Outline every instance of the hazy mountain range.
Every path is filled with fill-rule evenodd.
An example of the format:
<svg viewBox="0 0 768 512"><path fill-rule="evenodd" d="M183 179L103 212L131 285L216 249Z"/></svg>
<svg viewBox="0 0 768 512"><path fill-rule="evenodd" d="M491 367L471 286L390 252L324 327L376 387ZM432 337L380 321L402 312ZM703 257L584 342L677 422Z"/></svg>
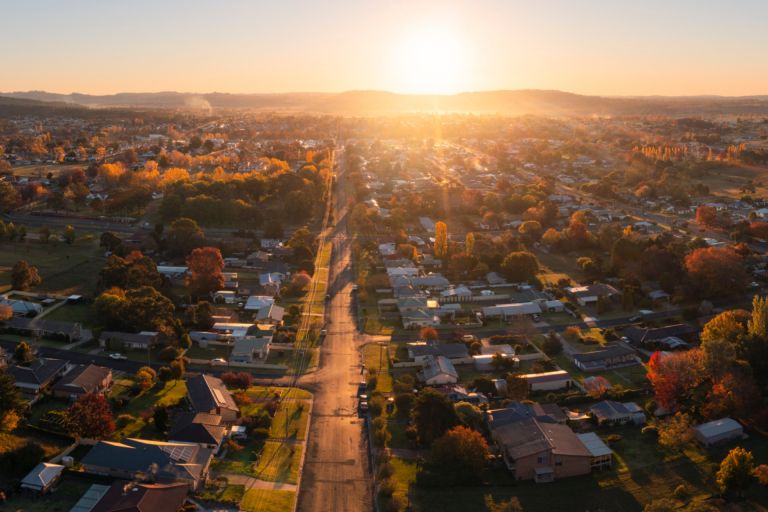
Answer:
<svg viewBox="0 0 768 512"><path fill-rule="evenodd" d="M472 92L450 95L427 95L401 94L378 91L353 91L338 93L296 93L250 94L160 92L150 93L121 93L109 95L61 94L37 91L0 93L0 106L6 108L42 108L87 107L110 108L120 107L137 108L209 109L252 109L270 111L296 111L364 115L397 114L411 112L467 112L508 114L580 115L657 114L683 115L702 114L768 114L768 96L731 97L713 96L666 97L662 96L632 97L612 97L583 95L551 90L502 90L498 91Z"/></svg>

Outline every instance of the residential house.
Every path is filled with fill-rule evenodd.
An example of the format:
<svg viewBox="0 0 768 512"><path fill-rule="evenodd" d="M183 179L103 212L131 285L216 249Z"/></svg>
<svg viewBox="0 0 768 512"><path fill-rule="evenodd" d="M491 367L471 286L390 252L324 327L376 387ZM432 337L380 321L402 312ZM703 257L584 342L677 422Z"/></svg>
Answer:
<svg viewBox="0 0 768 512"><path fill-rule="evenodd" d="M206 481L213 451L194 443L168 442L126 438L120 442L98 441L81 460L84 472L94 474L129 480L133 480L142 475L150 476L159 483L185 482L191 490L199 490Z"/></svg>
<svg viewBox="0 0 768 512"><path fill-rule="evenodd" d="M259 282L261 287L268 293L274 296L279 296L282 283L286 276L285 274L278 272L268 272L259 274Z"/></svg>
<svg viewBox="0 0 768 512"><path fill-rule="evenodd" d="M26 366L15 365L8 368L10 375L14 377L16 387L20 388L23 394L28 398L34 399L41 393L50 387L56 379L63 375L68 370L68 363L64 360L48 358L38 358Z"/></svg>
<svg viewBox="0 0 768 512"><path fill-rule="evenodd" d="M47 494L59 480L65 468L61 465L44 462L41 462L26 475L21 481L21 488L35 493L42 494Z"/></svg>
<svg viewBox="0 0 768 512"><path fill-rule="evenodd" d="M743 427L736 421L727 417L702 424L694 427L694 436L701 445L708 447L742 438L744 435Z"/></svg>
<svg viewBox="0 0 768 512"><path fill-rule="evenodd" d="M273 305L259 309L255 317L256 322L274 324L278 325L282 323L285 313L285 308L274 304Z"/></svg>
<svg viewBox="0 0 768 512"><path fill-rule="evenodd" d="M467 361L469 357L468 349L464 343L438 343L412 342L407 344L408 356L416 362L420 364L426 364L429 358L433 357L442 356L454 361Z"/></svg>
<svg viewBox="0 0 768 512"><path fill-rule="evenodd" d="M200 413L185 411L177 415L170 432L168 436L169 440L175 442L194 443L213 450L213 453L218 453L222 445L227 433L227 428L223 425L221 416L216 414Z"/></svg>
<svg viewBox="0 0 768 512"><path fill-rule="evenodd" d="M53 387L53 395L59 397L71 399L75 399L83 394L96 393L105 393L111 388L113 380L112 369L92 364L87 365L78 365L73 368L60 380Z"/></svg>
<svg viewBox="0 0 768 512"><path fill-rule="evenodd" d="M450 287L442 291L438 300L441 304L448 303L452 303L471 302L473 298L473 293L469 288L461 284L460 286Z"/></svg>
<svg viewBox="0 0 768 512"><path fill-rule="evenodd" d="M235 291L227 290L220 290L213 293L213 302L216 304L233 304L237 301L237 296Z"/></svg>
<svg viewBox="0 0 768 512"><path fill-rule="evenodd" d="M43 319L31 318L18 316L10 319L6 322L6 327L30 336L57 338L68 342L81 340L82 335L81 323L61 321L51 321Z"/></svg>
<svg viewBox="0 0 768 512"><path fill-rule="evenodd" d="M504 408L487 411L486 418L486 422L490 430L497 427L526 418L535 418L540 421L563 424L567 423L567 416L561 407L553 403L542 404L537 402L525 403L517 401L511 401Z"/></svg>
<svg viewBox="0 0 768 512"><path fill-rule="evenodd" d="M458 374L454 366L448 358L440 356L426 358L425 365L417 374L418 381L431 386L453 384L458 383Z"/></svg>
<svg viewBox="0 0 768 512"><path fill-rule="evenodd" d="M272 306L275 302L274 296L264 295L253 295L249 296L243 308L246 312L247 311L257 312L264 308Z"/></svg>
<svg viewBox="0 0 768 512"><path fill-rule="evenodd" d="M589 409L599 425L622 425L632 423L636 425L643 425L646 421L646 417L644 412L640 406L633 402L627 402L623 403L609 400L605 400L592 405Z"/></svg>
<svg viewBox="0 0 768 512"><path fill-rule="evenodd" d="M516 480L533 480L538 483L543 482L550 482L560 478L589 474L592 469L592 454L569 427L562 424L540 421L532 416L491 428L491 438L499 450L506 465Z"/></svg>
<svg viewBox="0 0 768 512"><path fill-rule="evenodd" d="M271 341L271 337L266 337L247 336L243 337L234 338L234 343L232 351L230 355L230 361L234 363L253 363L255 359L266 360L269 352Z"/></svg>
<svg viewBox="0 0 768 512"><path fill-rule="evenodd" d="M604 349L583 353L574 353L572 357L574 364L584 372L601 371L613 368L635 365L641 363L633 350L623 345L617 344L607 345Z"/></svg>
<svg viewBox="0 0 768 512"><path fill-rule="evenodd" d="M112 331L102 331L99 340L100 347L107 347L112 349L133 350L146 350L158 343L160 336L158 332L152 331L142 331L138 333L131 333Z"/></svg>
<svg viewBox="0 0 768 512"><path fill-rule="evenodd" d="M482 313L484 318L489 319L499 318L506 321L528 317L542 313L541 307L537 304L533 302L525 302L523 303L501 304L482 308Z"/></svg>
<svg viewBox="0 0 768 512"><path fill-rule="evenodd" d="M630 343L637 346L654 343L667 338L672 337L680 339L684 341L695 341L698 333L698 328L688 324L680 323L657 328L646 328L635 326L631 326L624 330L624 335Z"/></svg>
<svg viewBox="0 0 768 512"><path fill-rule="evenodd" d="M13 299L9 299L7 295L0 296L0 305L5 305L10 307L14 315L19 316L35 316L43 311L43 306L35 302Z"/></svg>
<svg viewBox="0 0 768 512"><path fill-rule="evenodd" d="M596 283L590 285L571 287L565 289L566 294L581 306L596 305L599 299L610 300L616 300L621 294L613 287L609 285L601 283Z"/></svg>
<svg viewBox="0 0 768 512"><path fill-rule="evenodd" d="M441 321L439 316L427 310L414 310L401 313L401 318L404 329L408 329L426 327L435 327L440 325Z"/></svg>
<svg viewBox="0 0 768 512"><path fill-rule="evenodd" d="M477 406L487 404L488 400L486 396L480 393L473 392L469 392L463 387L455 384L435 388L435 391L439 392L445 396L449 400L455 403L460 402L467 402Z"/></svg>
<svg viewBox="0 0 768 512"><path fill-rule="evenodd" d="M189 488L185 483L164 484L152 483L141 483L124 481L116 481L109 487L94 484L90 487L99 487L94 491L99 498L94 505L91 500L85 500L79 509L80 501L71 512L119 512L178 512L183 509ZM102 486L107 489L101 490Z"/></svg>
<svg viewBox="0 0 768 512"><path fill-rule="evenodd" d="M186 381L187 387L187 396L193 411L200 413L216 414L222 416L222 421L226 424L235 422L240 416L240 411L230 392L219 378L205 374L199 374L195 376L188 377Z"/></svg>
<svg viewBox="0 0 768 512"><path fill-rule="evenodd" d="M560 370L554 371L520 375L519 377L525 380L529 387L529 391L551 391L563 389L569 389L574 385L571 377L568 371Z"/></svg>
<svg viewBox="0 0 768 512"><path fill-rule="evenodd" d="M577 433L576 435L589 452L591 456L591 469L596 470L609 469L612 465L612 451L600 438L596 433L592 432L586 433Z"/></svg>

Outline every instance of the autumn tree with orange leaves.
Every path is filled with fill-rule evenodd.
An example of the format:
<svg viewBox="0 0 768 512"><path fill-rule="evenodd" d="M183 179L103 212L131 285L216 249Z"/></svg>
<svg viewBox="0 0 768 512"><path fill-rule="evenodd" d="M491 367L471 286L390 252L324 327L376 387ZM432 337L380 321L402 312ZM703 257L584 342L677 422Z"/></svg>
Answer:
<svg viewBox="0 0 768 512"><path fill-rule="evenodd" d="M191 275L187 284L195 295L205 295L221 289L224 283L224 278L223 274L224 262L223 258L219 249L215 247L201 247L193 250L186 260Z"/></svg>
<svg viewBox="0 0 768 512"><path fill-rule="evenodd" d="M712 298L726 296L743 291L748 281L748 275L744 265L743 258L730 248L724 247L709 247L697 249L686 256L684 264L689 278L696 291L701 297Z"/></svg>

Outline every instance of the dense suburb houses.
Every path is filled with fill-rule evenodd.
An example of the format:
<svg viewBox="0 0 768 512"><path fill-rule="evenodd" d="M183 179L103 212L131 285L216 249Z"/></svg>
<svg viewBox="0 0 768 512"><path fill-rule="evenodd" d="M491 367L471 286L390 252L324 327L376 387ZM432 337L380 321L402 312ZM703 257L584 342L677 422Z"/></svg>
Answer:
<svg viewBox="0 0 768 512"><path fill-rule="evenodd" d="M77 109L48 117L36 114L0 116L0 418L0 508L93 511L267 510L286 512L344 498L381 510L704 510L766 502L766 446L768 379L768 191L765 187L768 124L759 116L676 117L633 115L555 118L451 114L353 118L318 115L152 110Z"/></svg>

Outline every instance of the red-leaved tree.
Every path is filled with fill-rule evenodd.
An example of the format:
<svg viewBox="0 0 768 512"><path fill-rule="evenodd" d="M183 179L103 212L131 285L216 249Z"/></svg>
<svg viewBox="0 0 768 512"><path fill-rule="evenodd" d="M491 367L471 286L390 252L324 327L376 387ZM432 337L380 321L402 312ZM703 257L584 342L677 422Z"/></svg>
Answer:
<svg viewBox="0 0 768 512"><path fill-rule="evenodd" d="M70 407L67 412L67 425L70 433L82 438L101 439L109 437L115 430L115 424L110 406L105 397L101 394L88 393L81 396Z"/></svg>

